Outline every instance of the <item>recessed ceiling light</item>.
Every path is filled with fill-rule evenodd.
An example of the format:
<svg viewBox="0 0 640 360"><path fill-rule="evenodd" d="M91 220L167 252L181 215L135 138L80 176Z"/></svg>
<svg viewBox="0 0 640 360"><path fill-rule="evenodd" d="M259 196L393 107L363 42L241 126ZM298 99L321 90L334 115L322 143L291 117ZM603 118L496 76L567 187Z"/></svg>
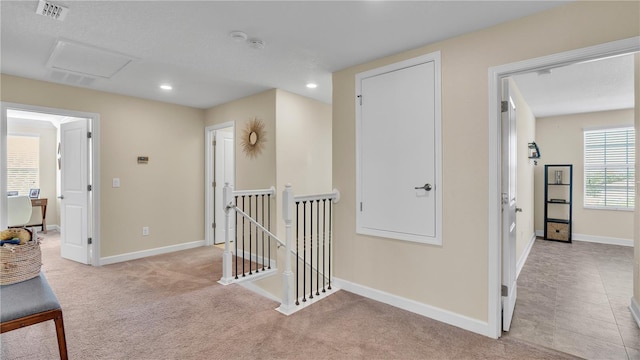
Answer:
<svg viewBox="0 0 640 360"><path fill-rule="evenodd" d="M241 31L232 31L229 35L233 40L238 42L242 42L246 41L248 37L247 34Z"/></svg>
<svg viewBox="0 0 640 360"><path fill-rule="evenodd" d="M167 84L163 84L159 86L161 87L160 88L164 90L172 90L172 86Z"/></svg>
<svg viewBox="0 0 640 360"><path fill-rule="evenodd" d="M306 87L310 89L314 89L317 88L318 85L315 83L308 83L307 82Z"/></svg>

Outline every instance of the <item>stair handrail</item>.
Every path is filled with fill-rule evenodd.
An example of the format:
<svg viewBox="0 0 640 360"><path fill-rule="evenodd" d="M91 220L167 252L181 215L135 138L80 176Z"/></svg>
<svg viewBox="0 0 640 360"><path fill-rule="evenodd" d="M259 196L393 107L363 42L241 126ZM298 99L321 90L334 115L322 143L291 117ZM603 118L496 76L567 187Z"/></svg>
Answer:
<svg viewBox="0 0 640 360"><path fill-rule="evenodd" d="M223 204L228 204L224 206L225 216L225 245L223 253L223 274L219 282L224 285L227 285L233 283L234 278L232 274L232 255L230 247L230 241L231 209L239 213L253 223L258 226L269 235L275 239L280 243L284 245L282 241L243 211L236 207L232 200L236 196L270 195L275 196L275 187L273 186L267 189L247 190L233 190L232 186L227 181L223 189Z"/></svg>
<svg viewBox="0 0 640 360"><path fill-rule="evenodd" d="M234 208L235 212L240 214L249 221L255 225L263 231L268 235L274 239L280 244L283 246L286 246L286 243L278 238L277 236L272 233L262 225L242 210L237 207L234 203L228 203L225 210L228 210Z"/></svg>
<svg viewBox="0 0 640 360"><path fill-rule="evenodd" d="M318 200L331 200L334 204L339 202L340 198L340 191L334 188L332 192L323 194L311 195L304 195L294 196L293 203L309 201L310 202ZM304 261L302 256L296 252L291 249L290 253L296 256L298 261L301 261L312 269L318 270L316 266L315 269L308 261ZM326 279L330 278L326 274L322 273L322 276Z"/></svg>
<svg viewBox="0 0 640 360"><path fill-rule="evenodd" d="M225 215L225 246L223 254L223 275L219 282L224 285L233 283L232 268L232 256L230 248L230 219L232 211L240 214L286 248L285 264L285 268L282 277L283 284L281 305L276 309L284 314L288 315L294 313L297 308L294 294L295 278L292 269L292 257L289 255L293 253L292 243L293 245L292 226L295 209L294 202L303 201L330 200L335 203L339 202L340 196L339 190L334 189L332 193L315 195L293 196L292 184L286 184L283 192L282 211L283 219L285 223L285 240L284 242L254 219L236 206L232 200L234 196L261 195L275 195L275 190L274 186L268 189L256 190L252 190L234 191L230 185L226 182L223 192L223 200ZM295 255L299 258L299 253Z"/></svg>

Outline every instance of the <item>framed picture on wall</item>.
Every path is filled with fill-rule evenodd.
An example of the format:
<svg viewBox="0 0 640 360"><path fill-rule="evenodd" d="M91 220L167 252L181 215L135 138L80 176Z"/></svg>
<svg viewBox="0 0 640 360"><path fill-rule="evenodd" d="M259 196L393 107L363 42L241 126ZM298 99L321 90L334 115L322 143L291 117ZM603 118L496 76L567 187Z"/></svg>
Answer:
<svg viewBox="0 0 640 360"><path fill-rule="evenodd" d="M40 193L40 189L38 188L34 189L30 189L29 193L29 197L35 199L37 199L38 198Z"/></svg>

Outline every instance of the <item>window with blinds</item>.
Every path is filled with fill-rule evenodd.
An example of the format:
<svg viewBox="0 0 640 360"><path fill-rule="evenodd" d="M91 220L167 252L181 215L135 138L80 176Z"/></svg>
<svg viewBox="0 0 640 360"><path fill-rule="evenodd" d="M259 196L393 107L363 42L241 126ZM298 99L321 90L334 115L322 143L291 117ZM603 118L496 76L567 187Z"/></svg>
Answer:
<svg viewBox="0 0 640 360"><path fill-rule="evenodd" d="M635 132L633 127L604 129L584 131L584 208L590 208L634 210L635 183L634 177L635 151Z"/></svg>
<svg viewBox="0 0 640 360"><path fill-rule="evenodd" d="M19 135L7 135L7 191L17 191L20 196L28 196L30 188L39 188L39 166L40 140L39 136Z"/></svg>

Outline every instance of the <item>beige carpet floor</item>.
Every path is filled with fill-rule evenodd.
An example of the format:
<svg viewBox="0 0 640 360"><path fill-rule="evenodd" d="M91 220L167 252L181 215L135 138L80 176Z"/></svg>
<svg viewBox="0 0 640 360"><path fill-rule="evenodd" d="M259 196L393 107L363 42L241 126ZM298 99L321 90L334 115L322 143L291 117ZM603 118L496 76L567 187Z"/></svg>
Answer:
<svg viewBox="0 0 640 360"><path fill-rule="evenodd" d="M81 265L61 258L59 254L59 236L53 231L42 242L43 270L62 304L70 359L571 359L571 356L512 338L491 339L347 292L341 291L289 317L274 311L278 304L236 285L222 286L217 283L221 273L221 250L215 247L204 247L133 261L99 267ZM1 359L56 359L58 355L53 321L1 334Z"/></svg>

